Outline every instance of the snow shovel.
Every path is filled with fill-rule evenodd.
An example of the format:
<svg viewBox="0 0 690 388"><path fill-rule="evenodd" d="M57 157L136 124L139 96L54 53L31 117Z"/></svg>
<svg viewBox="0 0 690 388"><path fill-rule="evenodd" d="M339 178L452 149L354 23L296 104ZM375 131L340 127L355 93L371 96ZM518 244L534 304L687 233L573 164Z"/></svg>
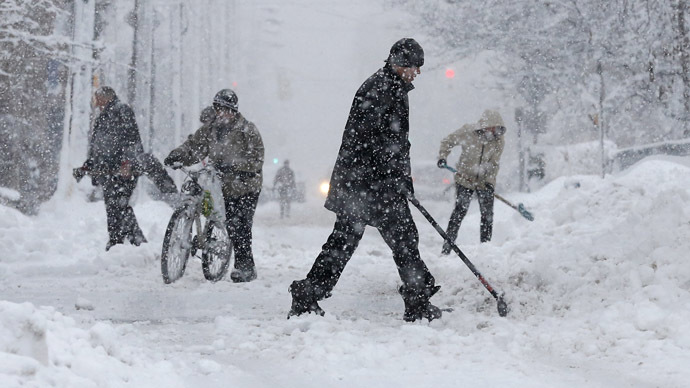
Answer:
<svg viewBox="0 0 690 388"><path fill-rule="evenodd" d="M533 221L534 219L533 215L523 207L525 206L521 203L520 203L516 206L501 196L495 193L494 192L494 197L498 199L519 212L522 216L530 221Z"/></svg>
<svg viewBox="0 0 690 388"><path fill-rule="evenodd" d="M503 298L503 294L499 295L491 286L488 282L480 273L463 252L459 248L455 243L451 241L447 234L413 195L408 195L409 200L424 216L451 247L453 250L462 260L495 299L496 299L499 316L503 317L507 316L509 309L507 304Z"/></svg>
<svg viewBox="0 0 690 388"><path fill-rule="evenodd" d="M519 203L517 206L508 201L504 198L498 194L494 193L494 197L498 199L519 212L522 216L530 221L534 221L534 216L528 211L526 209L522 203ZM457 170L445 164L443 167L454 173L457 173Z"/></svg>

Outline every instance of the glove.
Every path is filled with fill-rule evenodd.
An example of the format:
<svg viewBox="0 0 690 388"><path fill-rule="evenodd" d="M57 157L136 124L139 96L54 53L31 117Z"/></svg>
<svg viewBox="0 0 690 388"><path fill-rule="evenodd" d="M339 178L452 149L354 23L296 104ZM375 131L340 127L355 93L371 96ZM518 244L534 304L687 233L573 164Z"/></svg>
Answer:
<svg viewBox="0 0 690 388"><path fill-rule="evenodd" d="M173 165L177 162L176 158L174 158L172 154L169 154L164 160L164 165L168 166L172 166Z"/></svg>
<svg viewBox="0 0 690 388"><path fill-rule="evenodd" d="M119 173L120 176L126 179L130 179L132 176L132 171L133 173L132 167L132 163L129 161L123 161L121 164L120 168Z"/></svg>
<svg viewBox="0 0 690 388"><path fill-rule="evenodd" d="M218 172L223 175L240 177L242 174L246 174L244 172L240 171L234 166L230 164L220 163L214 163L213 166L216 170ZM255 173L246 173L249 174L253 174L252 177Z"/></svg>
<svg viewBox="0 0 690 388"><path fill-rule="evenodd" d="M74 168L72 174L76 181L79 182L86 174L86 170L82 167L78 167L80 168Z"/></svg>
<svg viewBox="0 0 690 388"><path fill-rule="evenodd" d="M182 162L181 160L182 158L179 152L175 152L178 150L174 150L170 152L170 153L164 160L164 164L174 169L180 168L182 166Z"/></svg>
<svg viewBox="0 0 690 388"><path fill-rule="evenodd" d="M439 159L437 163L437 166L442 169L444 169L447 165L447 161L444 159Z"/></svg>
<svg viewBox="0 0 690 388"><path fill-rule="evenodd" d="M404 195L406 198L410 198L414 196L414 189L412 179L409 177L405 177L407 178L402 178L398 183L396 190L398 193Z"/></svg>
<svg viewBox="0 0 690 388"><path fill-rule="evenodd" d="M93 169L94 165L94 164L93 160L89 158L83 164L81 168L85 171L90 171Z"/></svg>
<svg viewBox="0 0 690 388"><path fill-rule="evenodd" d="M494 187L491 183L485 182L485 183L481 184L483 183L478 184L478 185L477 189L494 192Z"/></svg>

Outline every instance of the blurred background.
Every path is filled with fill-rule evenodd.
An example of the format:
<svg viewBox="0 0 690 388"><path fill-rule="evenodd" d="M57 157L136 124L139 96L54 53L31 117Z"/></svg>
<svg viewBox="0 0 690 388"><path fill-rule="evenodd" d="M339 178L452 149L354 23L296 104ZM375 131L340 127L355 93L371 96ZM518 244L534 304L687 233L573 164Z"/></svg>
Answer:
<svg viewBox="0 0 690 388"><path fill-rule="evenodd" d="M354 93L363 81L382 66L391 45L402 37L415 37L426 50L426 62L410 96L413 174L421 192L432 198L447 192L447 176L433 167L441 139L467 122L475 122L486 108L498 109L509 128L498 181L500 191L532 191L559 176L581 174L610 174L654 153L688 155L690 131L690 42L687 29L688 2L574 0L566 3L548 1L360 0L256 0L40 0L1 0L0 7L0 201L34 215L42 203L55 195L70 196L76 192L69 172L84 161L93 114L90 103L94 89L107 84L134 108L145 148L160 159L200 126L199 114L219 89L232 88L238 93L240 111L260 129L266 148L265 183L269 186L275 172L288 158L307 197L319 197L319 185L330 175Z"/></svg>

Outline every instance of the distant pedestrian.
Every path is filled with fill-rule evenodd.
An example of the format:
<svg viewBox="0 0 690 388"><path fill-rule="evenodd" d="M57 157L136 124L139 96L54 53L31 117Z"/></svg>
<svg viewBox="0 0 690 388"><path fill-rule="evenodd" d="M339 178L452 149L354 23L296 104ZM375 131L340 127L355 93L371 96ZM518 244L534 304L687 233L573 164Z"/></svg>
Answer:
<svg viewBox="0 0 690 388"><path fill-rule="evenodd" d="M289 160L285 160L283 166L276 173L273 184L275 190L277 190L279 195L280 211L280 218L289 217L290 209L290 205L296 189L295 177L294 172L289 166Z"/></svg>
<svg viewBox="0 0 690 388"><path fill-rule="evenodd" d="M496 110L486 110L477 123L466 124L446 137L441 144L438 157L438 168L444 168L447 164L446 160L453 147L460 146L462 150L456 166L457 171L455 175L456 189L456 202L446 232L451 240L455 241L461 223L469 208L471 198L476 190L481 214L480 239L482 243L490 241L492 237L494 193L500 158L502 154L505 141L503 136L506 129L502 118ZM447 242L443 245L442 254L450 254L451 248Z"/></svg>
<svg viewBox="0 0 690 388"><path fill-rule="evenodd" d="M333 171L325 207L337 214L334 228L305 279L292 282L289 289L293 298L290 316L313 312L324 315L317 302L329 296L360 241L367 225L376 227L391 250L403 285L398 289L405 303L404 321L414 321L424 318L431 320L441 317L441 310L430 303L430 298L440 289L421 258L418 249L418 231L412 217L407 200L413 192L410 164L409 119L408 92L413 89L412 83L424 62L424 50L415 40L407 38L398 41L392 47L385 65L363 83L355 95L342 139L340 150Z"/></svg>

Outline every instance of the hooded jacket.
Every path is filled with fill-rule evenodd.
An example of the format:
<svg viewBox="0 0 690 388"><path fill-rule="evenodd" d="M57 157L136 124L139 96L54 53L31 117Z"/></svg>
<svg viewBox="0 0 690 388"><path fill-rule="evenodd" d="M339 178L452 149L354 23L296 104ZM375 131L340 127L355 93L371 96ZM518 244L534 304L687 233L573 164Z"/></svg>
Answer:
<svg viewBox="0 0 690 388"><path fill-rule="evenodd" d="M406 202L405 195L401 193L401 186L412 190L412 181L410 171L409 115L408 92L414 88L412 84L405 83L393 70L390 64L386 64L361 85L354 98L342 138L342 142L330 182L330 189L324 206L337 214L353 218L372 226L377 226L383 212L393 203Z"/></svg>
<svg viewBox="0 0 690 388"><path fill-rule="evenodd" d="M486 110L477 123L467 124L449 135L441 143L438 159L447 159L453 147L460 146L462 151L456 166L455 183L469 189L485 189L487 183L495 187L500 158L503 151L505 141L504 139L505 125L499 113L493 110ZM499 127L495 136L484 130L490 127Z"/></svg>
<svg viewBox="0 0 690 388"><path fill-rule="evenodd" d="M171 151L170 155L185 165L191 165L199 162L207 157L212 165L223 174L223 192L225 196L236 197L251 193L257 193L261 191L263 179L262 172L264 157L264 147L261 136L255 125L247 120L238 111L232 119L217 118L201 127L193 134L179 147Z"/></svg>

